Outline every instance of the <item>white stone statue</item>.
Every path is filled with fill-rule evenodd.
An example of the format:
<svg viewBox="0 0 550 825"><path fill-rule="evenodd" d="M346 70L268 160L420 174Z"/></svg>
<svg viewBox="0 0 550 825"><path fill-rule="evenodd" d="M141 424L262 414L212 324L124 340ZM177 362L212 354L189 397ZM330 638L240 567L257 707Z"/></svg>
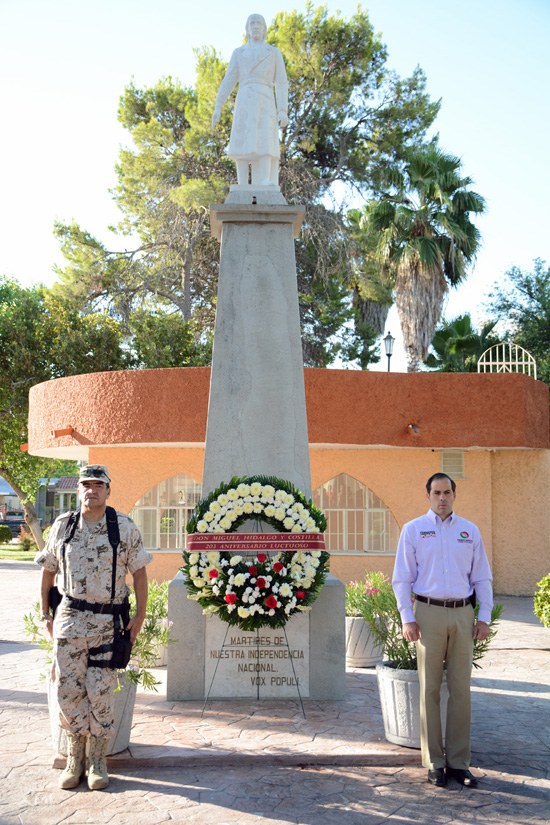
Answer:
<svg viewBox="0 0 550 825"><path fill-rule="evenodd" d="M288 83L283 59L280 50L265 42L267 28L264 17L255 13L249 16L245 28L247 43L233 52L226 74L220 86L212 119L212 129L218 123L222 107L237 84L239 85L235 106L230 139L227 154L236 163L238 184L248 184L248 169L250 164L252 184L263 186L278 185L279 157L279 126L283 128L288 124Z"/></svg>

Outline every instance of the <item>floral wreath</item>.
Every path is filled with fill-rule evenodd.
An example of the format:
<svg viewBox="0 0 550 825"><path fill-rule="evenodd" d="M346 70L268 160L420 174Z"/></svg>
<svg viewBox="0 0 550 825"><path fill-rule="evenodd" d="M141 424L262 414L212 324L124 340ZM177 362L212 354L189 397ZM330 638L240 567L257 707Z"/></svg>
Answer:
<svg viewBox="0 0 550 825"><path fill-rule="evenodd" d="M205 614L215 614L222 620L245 631L253 631L264 626L282 628L294 613L310 610L328 574L327 563L331 555L323 549L301 549L297 551L278 552L273 555L261 552L246 556L225 551L183 552L184 565L181 569L188 589L188 597L200 603ZM288 481L266 476L235 477L228 483L224 483L197 504L186 529L188 534L217 534L232 533L247 520L252 519L274 526L278 533L307 534L325 532L327 519L319 509Z"/></svg>

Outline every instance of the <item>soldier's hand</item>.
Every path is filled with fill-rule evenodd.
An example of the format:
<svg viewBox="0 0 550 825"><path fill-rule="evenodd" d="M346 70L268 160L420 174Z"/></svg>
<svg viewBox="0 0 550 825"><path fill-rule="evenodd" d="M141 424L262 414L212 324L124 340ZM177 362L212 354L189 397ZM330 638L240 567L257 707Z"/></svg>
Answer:
<svg viewBox="0 0 550 825"><path fill-rule="evenodd" d="M130 641L133 645L135 641L143 624L144 619L140 619L137 615L131 618L126 628L127 631L130 631Z"/></svg>

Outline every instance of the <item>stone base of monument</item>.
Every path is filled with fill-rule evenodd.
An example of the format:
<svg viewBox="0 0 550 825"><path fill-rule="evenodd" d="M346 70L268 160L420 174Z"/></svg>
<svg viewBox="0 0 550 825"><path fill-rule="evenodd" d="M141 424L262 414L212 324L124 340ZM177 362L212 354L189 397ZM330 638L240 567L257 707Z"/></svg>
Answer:
<svg viewBox="0 0 550 825"><path fill-rule="evenodd" d="M257 632L245 632L236 627L231 627L214 616L204 616L200 604L187 598L187 591L180 571L169 586L169 621L173 622L172 637L177 641L168 646L167 699L175 701L241 698L270 699L296 699L339 700L345 696L345 589L343 583L330 574L311 611L293 616L283 629L262 628Z"/></svg>

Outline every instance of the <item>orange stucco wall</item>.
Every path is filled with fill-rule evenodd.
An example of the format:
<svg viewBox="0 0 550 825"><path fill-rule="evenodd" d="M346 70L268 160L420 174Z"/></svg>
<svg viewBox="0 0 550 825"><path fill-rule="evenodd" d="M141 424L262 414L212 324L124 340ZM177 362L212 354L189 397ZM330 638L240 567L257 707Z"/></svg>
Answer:
<svg viewBox="0 0 550 825"><path fill-rule="evenodd" d="M344 472L368 486L390 508L400 526L427 509L424 486L426 479L441 466L440 448L465 448L465 479L458 482L456 511L479 525L494 572L497 593L533 594L536 582L550 570L550 444L548 420L548 386L523 375L499 374L395 374L305 369L305 379L313 489ZM47 382L30 390L29 451L33 454L82 456L82 449L90 462L108 464L112 479L111 505L128 513L138 499L159 482L182 472L199 481L202 475L210 371L205 368L91 374ZM344 581L361 578L367 570L382 570L391 576L394 556L333 555L330 569ZM159 579L172 578L182 562L179 553L157 553L149 575ZM57 437L51 431L71 426L74 434ZM411 433L411 422L418 428L418 436Z"/></svg>
<svg viewBox="0 0 550 825"><path fill-rule="evenodd" d="M417 448L483 447L488 448L550 448L547 385L522 374L397 374L311 369L304 370L310 444L355 445L382 445ZM160 445L202 443L205 439L210 370L206 368L184 368L88 374L46 382L32 387L29 397L29 452L39 455L55 455L62 448L81 452L94 446L151 444ZM69 427L74 429L73 434L56 437L53 432ZM408 424L416 425L419 434L414 436Z"/></svg>

